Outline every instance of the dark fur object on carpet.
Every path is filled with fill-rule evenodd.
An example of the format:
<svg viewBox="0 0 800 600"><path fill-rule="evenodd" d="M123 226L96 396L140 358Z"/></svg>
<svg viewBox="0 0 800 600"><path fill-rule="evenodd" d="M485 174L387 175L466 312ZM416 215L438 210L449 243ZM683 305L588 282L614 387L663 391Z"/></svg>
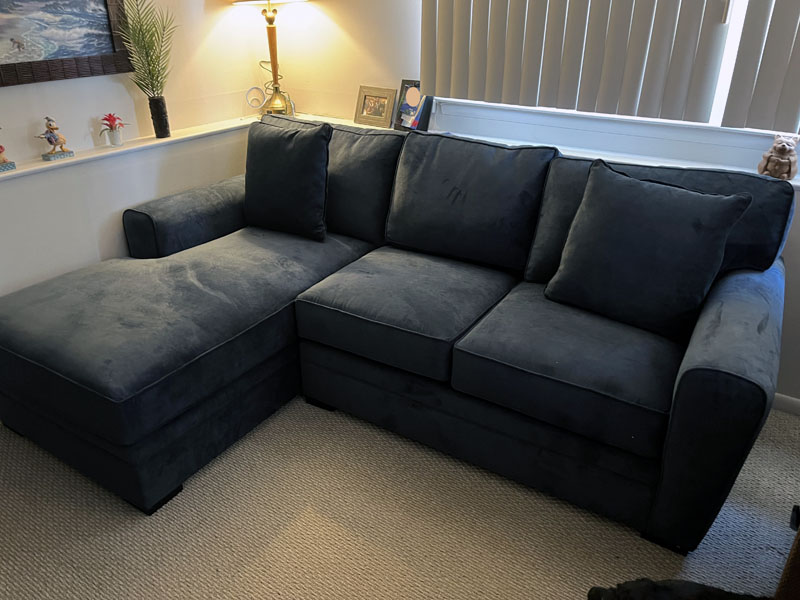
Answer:
<svg viewBox="0 0 800 600"><path fill-rule="evenodd" d="M641 579L631 582L625 583L609 589L596 587L591 589L588 594L588 600L770 600L769 598L731 593L699 584L682 581L666 581L656 582L646 579Z"/></svg>

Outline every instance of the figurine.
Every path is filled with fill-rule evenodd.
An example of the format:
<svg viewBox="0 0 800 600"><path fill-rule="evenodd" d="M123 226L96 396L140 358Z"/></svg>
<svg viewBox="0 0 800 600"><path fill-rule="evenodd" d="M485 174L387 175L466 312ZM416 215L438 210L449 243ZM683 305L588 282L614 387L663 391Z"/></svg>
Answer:
<svg viewBox="0 0 800 600"><path fill-rule="evenodd" d="M773 145L763 156L762 160L758 166L758 174L767 175L778 179L787 180L791 180L796 176L798 171L797 154L795 149L798 141L798 136L777 134L775 137Z"/></svg>
<svg viewBox="0 0 800 600"><path fill-rule="evenodd" d="M59 128L54 120L49 117L45 117L46 132L35 137L46 140L52 147L50 152L42 155L43 160L50 161L74 156L74 152L66 148L66 140L64 136L57 132Z"/></svg>
<svg viewBox="0 0 800 600"><path fill-rule="evenodd" d="M5 147L0 143L0 172L3 172L13 170L17 167L14 162L5 157Z"/></svg>

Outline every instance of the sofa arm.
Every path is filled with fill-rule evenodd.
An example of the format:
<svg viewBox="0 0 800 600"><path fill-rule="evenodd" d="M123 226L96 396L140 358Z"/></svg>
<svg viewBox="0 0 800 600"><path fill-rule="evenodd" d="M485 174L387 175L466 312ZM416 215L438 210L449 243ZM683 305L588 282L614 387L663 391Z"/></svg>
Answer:
<svg viewBox="0 0 800 600"><path fill-rule="evenodd" d="M697 323L678 374L662 461L661 478L644 536L681 553L695 549L713 523L762 427L770 409L775 391L779 365L783 312L785 270L780 258L768 271L734 271L720 279L711 290Z"/></svg>
<svg viewBox="0 0 800 600"><path fill-rule="evenodd" d="M135 258L157 258L167 256L229 234L245 226L243 206L245 189L244 176L242 175L224 181L145 203L123 212L123 223L130 255Z"/></svg>

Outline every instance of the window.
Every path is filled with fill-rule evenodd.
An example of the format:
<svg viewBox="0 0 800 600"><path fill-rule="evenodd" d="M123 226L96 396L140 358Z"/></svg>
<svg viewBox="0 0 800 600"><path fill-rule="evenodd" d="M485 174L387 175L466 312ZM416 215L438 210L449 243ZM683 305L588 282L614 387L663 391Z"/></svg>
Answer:
<svg viewBox="0 0 800 600"><path fill-rule="evenodd" d="M797 41L800 3L794 0L423 0L421 71L422 84L426 93L447 97L709 123L719 125L796 131L800 122L800 45Z"/></svg>

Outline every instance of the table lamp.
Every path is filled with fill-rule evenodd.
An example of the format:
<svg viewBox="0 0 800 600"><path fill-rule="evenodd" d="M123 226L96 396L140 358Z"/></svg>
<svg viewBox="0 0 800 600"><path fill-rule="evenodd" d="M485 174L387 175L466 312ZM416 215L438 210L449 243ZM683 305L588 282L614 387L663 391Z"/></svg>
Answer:
<svg viewBox="0 0 800 600"><path fill-rule="evenodd" d="M278 58L277 43L277 29L275 23L277 12L273 5L308 1L304 0L237 0L232 3L238 5L266 5L261 14L265 17L270 59L270 68L265 67L262 62L262 67L270 71L272 75L271 94L268 95L258 87L251 88L247 94L247 101L250 106L261 109L263 114L277 114L294 115L294 105L288 93L281 90ZM253 97L254 92L258 93L262 97ZM263 87L267 90L267 84Z"/></svg>

